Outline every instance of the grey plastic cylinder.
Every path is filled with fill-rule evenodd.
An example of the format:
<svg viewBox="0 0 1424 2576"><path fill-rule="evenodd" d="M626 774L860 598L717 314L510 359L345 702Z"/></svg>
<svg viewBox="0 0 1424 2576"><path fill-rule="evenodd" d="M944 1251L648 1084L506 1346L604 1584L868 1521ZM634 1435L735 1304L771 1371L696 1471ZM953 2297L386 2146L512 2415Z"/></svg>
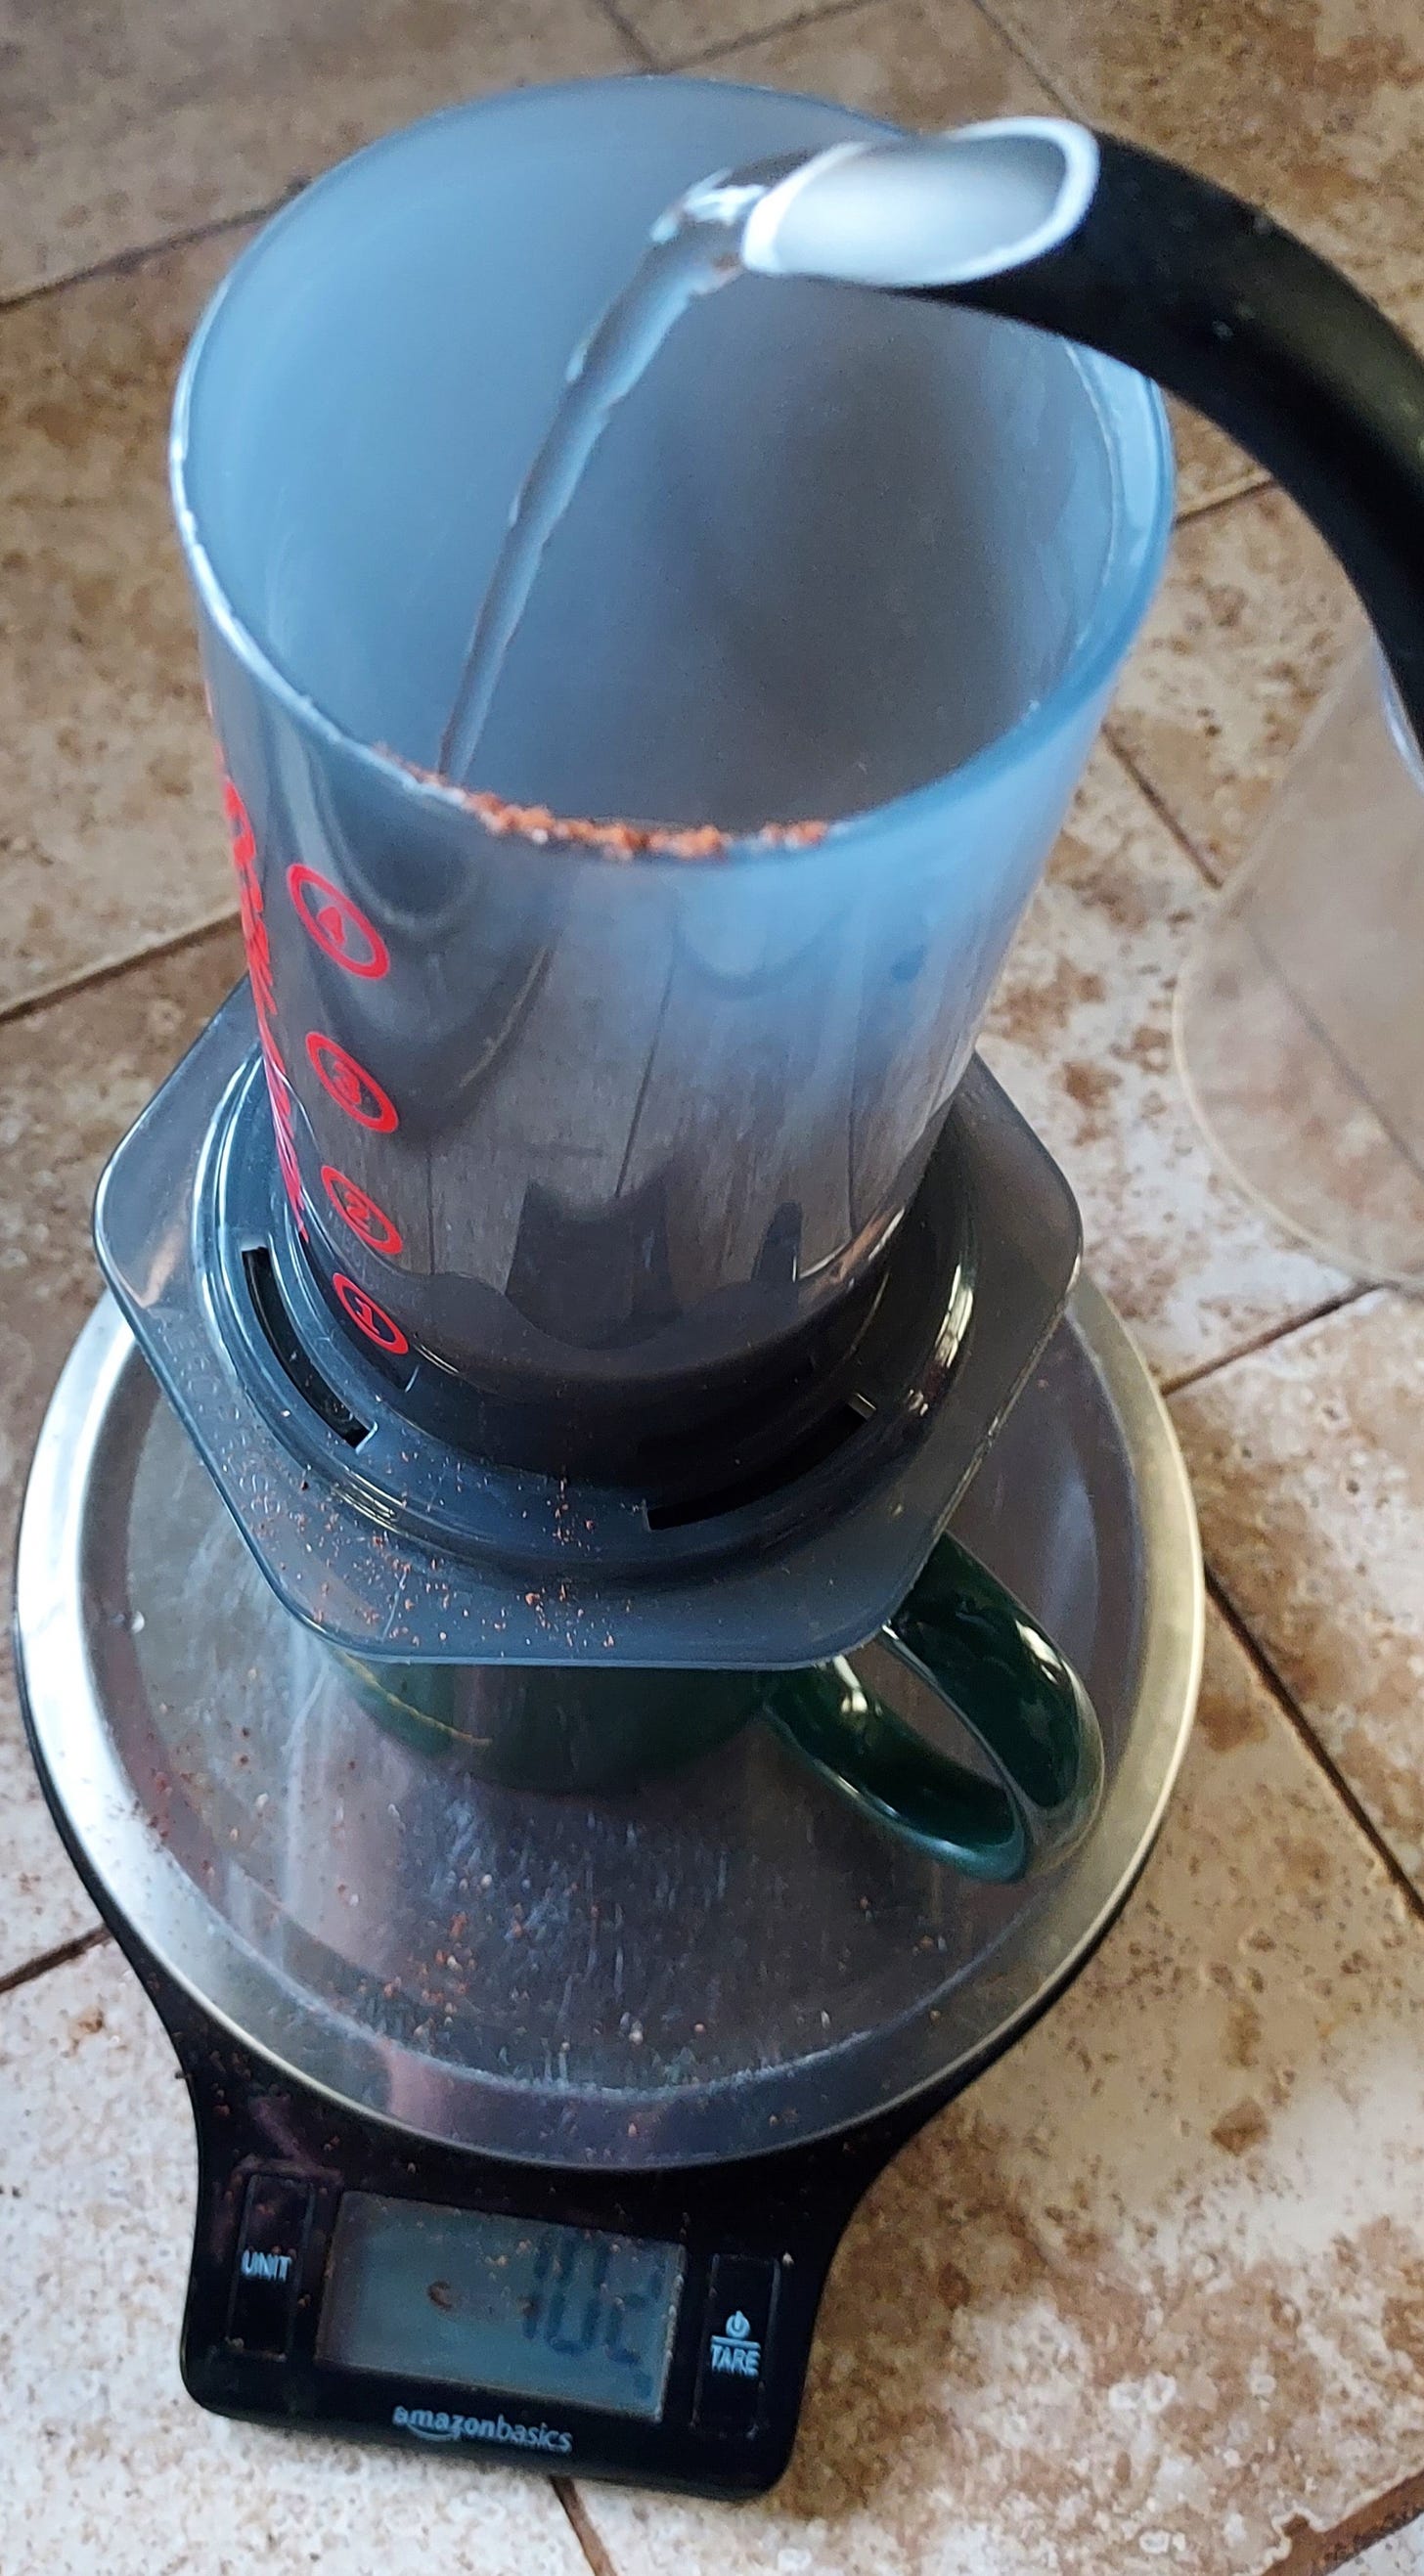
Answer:
<svg viewBox="0 0 1424 2576"><path fill-rule="evenodd" d="M268 225L219 290L188 355L174 417L174 492L196 591L278 1139L297 1222L328 1295L398 1379L425 1353L462 1376L564 1407L704 1383L807 1332L871 1272L924 1168L1014 926L1040 871L1159 565L1170 512L1168 451L1156 393L1121 368L1010 324L825 285L747 278L695 307L612 422L544 568L483 740L483 787L561 816L723 828L731 840L710 858L575 845L415 775L433 763L469 633L521 477L550 419L570 353L629 274L658 211L707 171L876 129L833 106L698 81L624 81L490 99L395 135L329 174ZM833 827L812 847L760 843L759 826L814 818Z"/></svg>

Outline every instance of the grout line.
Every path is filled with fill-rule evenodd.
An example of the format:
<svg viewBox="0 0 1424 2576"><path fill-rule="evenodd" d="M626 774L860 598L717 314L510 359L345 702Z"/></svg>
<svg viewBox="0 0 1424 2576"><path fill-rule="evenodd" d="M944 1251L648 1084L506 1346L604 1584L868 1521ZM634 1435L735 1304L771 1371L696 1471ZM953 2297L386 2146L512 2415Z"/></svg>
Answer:
<svg viewBox="0 0 1424 2576"><path fill-rule="evenodd" d="M0 317L79 284L127 273L151 258L266 220L310 184L304 176L294 179L274 198L258 206L201 222L139 245L116 252L83 267L0 298Z"/></svg>
<svg viewBox="0 0 1424 2576"><path fill-rule="evenodd" d="M1374 2545L1413 2521L1424 2509L1424 2473L1415 2473L1325 2531L1306 2528L1285 2534L1291 2543L1287 2556L1277 2562L1277 2576L1332 2576Z"/></svg>
<svg viewBox="0 0 1424 2576"><path fill-rule="evenodd" d="M1025 66L1050 93L1068 116L1079 122L1091 124L1093 119L1056 72L1018 29L1005 22L988 0L972 0L977 11Z"/></svg>
<svg viewBox="0 0 1424 2576"><path fill-rule="evenodd" d="M1166 1400L1190 1389L1239 1362L1288 1339L1300 1331L1339 1312L1367 1296L1377 1293L1382 1283L1359 1280L1343 1290L1266 1327L1224 1353L1158 1382L1161 1393Z"/></svg>
<svg viewBox="0 0 1424 2576"><path fill-rule="evenodd" d="M826 22L832 23L874 4L874 0L826 0L826 5L800 8L783 18L736 36L701 46L669 60L664 67L669 70L682 71L738 54L765 42L791 35Z"/></svg>
<svg viewBox="0 0 1424 2576"><path fill-rule="evenodd" d="M656 71L662 68L654 49L627 15L619 0L597 0L597 4L605 18L628 47L630 51L647 70Z"/></svg>
<svg viewBox="0 0 1424 2576"><path fill-rule="evenodd" d="M1334 1760L1315 1733L1290 1690L1225 1590L1221 1577L1208 1564L1205 1577L1208 1596L1308 1752L1324 1774L1414 1918L1424 1924L1424 1898Z"/></svg>
<svg viewBox="0 0 1424 2576"><path fill-rule="evenodd" d="M0 1031L91 988L116 980L133 968L161 961L192 946L224 927L237 925L239 915L230 903L217 912L134 951L107 958L70 976L61 978L0 1007Z"/></svg>
<svg viewBox="0 0 1424 2576"><path fill-rule="evenodd" d="M1104 736L1113 752L1182 852L1213 893L1220 892L1221 883L1146 773L1120 737L1110 716L1103 728Z"/></svg>
<svg viewBox="0 0 1424 2576"><path fill-rule="evenodd" d="M593 2576L617 2576L614 2562L593 2526L576 2484L566 2476L554 2476L551 2483Z"/></svg>
<svg viewBox="0 0 1424 2576"><path fill-rule="evenodd" d="M35 1956L18 1967L0 1976L0 1998L35 1980L49 1971L72 1961L112 1939L107 1927L102 1922L88 1931Z"/></svg>
<svg viewBox="0 0 1424 2576"><path fill-rule="evenodd" d="M1259 468L1225 490L1210 494L1202 500L1179 507L1175 515L1175 526L1193 525L1199 520L1224 511L1238 501L1255 496L1274 487L1272 476L1263 468Z"/></svg>

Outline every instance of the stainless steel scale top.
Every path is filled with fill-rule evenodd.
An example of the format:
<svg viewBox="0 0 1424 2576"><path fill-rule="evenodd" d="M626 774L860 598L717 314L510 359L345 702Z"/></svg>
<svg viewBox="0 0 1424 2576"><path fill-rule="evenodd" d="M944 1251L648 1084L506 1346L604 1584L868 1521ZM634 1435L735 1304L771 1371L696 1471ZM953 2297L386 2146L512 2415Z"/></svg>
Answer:
<svg viewBox="0 0 1424 2576"><path fill-rule="evenodd" d="M477 1780L459 1754L381 1730L326 1648L277 1602L107 1298L75 1346L41 1436L22 1525L17 1586L20 1648L36 1748L52 1792L97 1881L155 1958L216 2020L305 2082L419 2135L536 2163L637 2169L732 2158L821 2136L911 2096L1002 2043L1080 1963L1145 1857L1175 1777L1195 1704L1203 1626L1200 1560L1189 1488L1164 1407L1105 1300L1085 1283L954 1519L955 1532L1025 1601L1083 1673L1103 1722L1109 1780L1099 1820L1081 1851L1047 1878L1009 1889L968 1882L850 1809L759 1725L675 1775L615 1797L538 1796Z"/></svg>

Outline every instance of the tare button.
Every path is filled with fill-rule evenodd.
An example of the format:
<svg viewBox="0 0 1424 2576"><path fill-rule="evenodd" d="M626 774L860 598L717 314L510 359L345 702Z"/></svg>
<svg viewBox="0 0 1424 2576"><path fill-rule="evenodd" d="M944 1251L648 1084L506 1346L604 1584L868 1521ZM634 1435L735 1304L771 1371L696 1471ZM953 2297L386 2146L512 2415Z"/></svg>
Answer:
<svg viewBox="0 0 1424 2576"><path fill-rule="evenodd" d="M311 2185L282 2176L256 2175L249 2184L236 2257L227 2331L227 2342L252 2355L273 2358L285 2355L290 2339L313 2200Z"/></svg>
<svg viewBox="0 0 1424 2576"><path fill-rule="evenodd" d="M767 2376L779 2266L771 2259L719 2256L713 2262L693 2420L700 2429L730 2436L751 2434L759 2421Z"/></svg>

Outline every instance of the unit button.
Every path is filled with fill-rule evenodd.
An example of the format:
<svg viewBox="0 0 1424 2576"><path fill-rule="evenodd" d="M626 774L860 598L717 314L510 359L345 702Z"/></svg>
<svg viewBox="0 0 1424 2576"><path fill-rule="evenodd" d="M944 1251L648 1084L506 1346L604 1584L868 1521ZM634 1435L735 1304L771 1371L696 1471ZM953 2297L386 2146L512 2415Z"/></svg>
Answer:
<svg viewBox="0 0 1424 2576"><path fill-rule="evenodd" d="M771 2259L718 2256L713 2263L693 2417L699 2429L730 2436L751 2434L759 2421L768 2371L769 2350L779 2266Z"/></svg>
<svg viewBox="0 0 1424 2576"><path fill-rule="evenodd" d="M311 2185L285 2177L258 2174L250 2181L238 2244L226 2340L250 2355L278 2358L287 2352L299 2287L308 2225L314 2197Z"/></svg>

